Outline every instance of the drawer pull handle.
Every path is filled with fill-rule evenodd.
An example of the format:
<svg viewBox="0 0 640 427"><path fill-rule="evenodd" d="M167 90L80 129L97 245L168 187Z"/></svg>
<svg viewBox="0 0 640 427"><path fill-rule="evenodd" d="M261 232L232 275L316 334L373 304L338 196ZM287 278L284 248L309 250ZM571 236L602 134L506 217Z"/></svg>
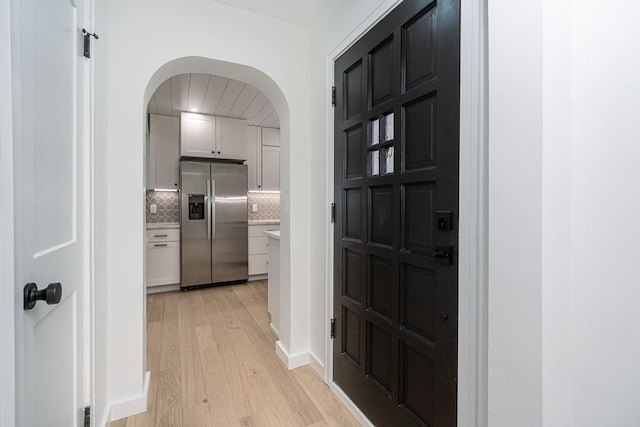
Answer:
<svg viewBox="0 0 640 427"><path fill-rule="evenodd" d="M154 235L154 237L168 237L168 235L166 234L158 234Z"/></svg>
<svg viewBox="0 0 640 427"><path fill-rule="evenodd" d="M168 244L154 244L155 247L164 247L168 246Z"/></svg>

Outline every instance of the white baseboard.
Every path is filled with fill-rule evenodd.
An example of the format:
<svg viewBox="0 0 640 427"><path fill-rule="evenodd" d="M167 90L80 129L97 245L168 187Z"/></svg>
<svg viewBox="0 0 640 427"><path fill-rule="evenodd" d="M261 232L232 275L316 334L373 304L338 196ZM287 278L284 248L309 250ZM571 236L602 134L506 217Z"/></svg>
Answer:
<svg viewBox="0 0 640 427"><path fill-rule="evenodd" d="M255 275L250 275L247 280L248 282L260 280L265 280L269 277L268 276L267 274L257 274Z"/></svg>
<svg viewBox="0 0 640 427"><path fill-rule="evenodd" d="M106 427L106 426L109 422L109 418L110 412L109 408L107 408L104 413L103 417L99 424L96 424L97 427Z"/></svg>
<svg viewBox="0 0 640 427"><path fill-rule="evenodd" d="M149 285L146 289L146 294L151 294L163 292L175 291L180 290L180 285L178 284L172 284L168 285L150 286Z"/></svg>
<svg viewBox="0 0 640 427"><path fill-rule="evenodd" d="M280 359L289 370L293 369L309 364L309 353L301 353L294 355L289 355L287 351L283 347L280 340L278 340L275 345L276 353Z"/></svg>
<svg viewBox="0 0 640 427"><path fill-rule="evenodd" d="M309 361L311 366L321 378L325 378L325 368L324 363L320 362L314 354L310 352L309 355Z"/></svg>
<svg viewBox="0 0 640 427"><path fill-rule="evenodd" d="M151 371L145 373L143 394L134 398L111 405L109 420L111 422L124 418L145 412L147 411L147 402L150 379Z"/></svg>
<svg viewBox="0 0 640 427"><path fill-rule="evenodd" d="M278 339L279 339L279 332L274 326L271 322L270 324L270 328L274 334L275 334Z"/></svg>
<svg viewBox="0 0 640 427"><path fill-rule="evenodd" d="M354 416L363 426L368 427L375 427L348 396L344 392L335 382L331 381L328 384L331 389L338 398L349 410Z"/></svg>

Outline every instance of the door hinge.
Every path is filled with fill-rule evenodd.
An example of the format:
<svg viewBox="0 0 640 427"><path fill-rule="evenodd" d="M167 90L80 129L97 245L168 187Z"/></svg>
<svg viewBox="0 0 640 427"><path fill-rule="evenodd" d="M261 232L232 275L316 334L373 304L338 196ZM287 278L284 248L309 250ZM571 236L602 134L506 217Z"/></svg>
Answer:
<svg viewBox="0 0 640 427"><path fill-rule="evenodd" d="M84 409L84 421L83 426L86 427L90 427L90 406L86 406Z"/></svg>
<svg viewBox="0 0 640 427"><path fill-rule="evenodd" d="M96 40L99 38L97 34L93 33L89 33L86 29L83 28L82 30L84 41L84 46L83 53L86 58L90 58L91 56L91 48L90 37L94 37Z"/></svg>
<svg viewBox="0 0 640 427"><path fill-rule="evenodd" d="M336 87L334 86L332 86L332 90L331 94L332 98L332 106L336 107Z"/></svg>
<svg viewBox="0 0 640 427"><path fill-rule="evenodd" d="M331 203L330 212L331 219L330 217L331 223L335 223L336 210L335 203Z"/></svg>
<svg viewBox="0 0 640 427"><path fill-rule="evenodd" d="M330 322L330 338L335 338L335 318L332 318Z"/></svg>

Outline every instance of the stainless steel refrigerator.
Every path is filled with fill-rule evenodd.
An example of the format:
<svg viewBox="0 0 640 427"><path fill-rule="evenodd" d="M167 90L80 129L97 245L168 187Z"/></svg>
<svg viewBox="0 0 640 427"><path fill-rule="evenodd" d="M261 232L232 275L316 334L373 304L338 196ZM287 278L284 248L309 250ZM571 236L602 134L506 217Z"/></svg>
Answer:
<svg viewBox="0 0 640 427"><path fill-rule="evenodd" d="M181 288L188 288L203 285L245 281L248 277L248 230L247 189L247 165L188 161L180 161L181 218Z"/></svg>

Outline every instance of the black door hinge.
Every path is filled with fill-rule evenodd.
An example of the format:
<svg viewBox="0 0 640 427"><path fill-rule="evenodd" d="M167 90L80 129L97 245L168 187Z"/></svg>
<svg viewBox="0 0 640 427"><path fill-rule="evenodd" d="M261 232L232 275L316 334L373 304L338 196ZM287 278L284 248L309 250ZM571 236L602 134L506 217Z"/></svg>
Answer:
<svg viewBox="0 0 640 427"><path fill-rule="evenodd" d="M330 322L330 338L335 338L335 318L332 318Z"/></svg>
<svg viewBox="0 0 640 427"><path fill-rule="evenodd" d="M336 106L336 87L334 86L332 86L332 106Z"/></svg>
<svg viewBox="0 0 640 427"><path fill-rule="evenodd" d="M331 203L330 211L331 219L331 223L335 223L336 210L335 203Z"/></svg>
<svg viewBox="0 0 640 427"><path fill-rule="evenodd" d="M90 58L91 56L91 50L90 37L94 37L96 40L99 38L97 34L93 33L89 33L86 29L82 29L83 36L84 40L84 46L83 53L86 58Z"/></svg>
<svg viewBox="0 0 640 427"><path fill-rule="evenodd" d="M90 427L90 406L86 406L84 409L84 422L83 426L86 427Z"/></svg>

